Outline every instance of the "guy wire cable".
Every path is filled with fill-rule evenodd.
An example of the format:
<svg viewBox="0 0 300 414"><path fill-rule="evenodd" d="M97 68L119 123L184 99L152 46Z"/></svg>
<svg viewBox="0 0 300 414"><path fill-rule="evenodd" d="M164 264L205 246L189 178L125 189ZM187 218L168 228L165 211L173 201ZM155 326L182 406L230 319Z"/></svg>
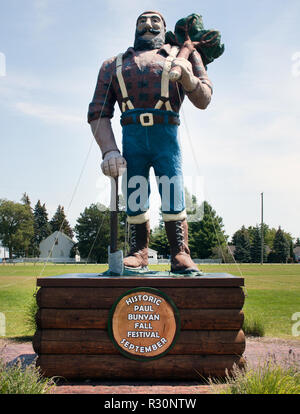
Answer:
<svg viewBox="0 0 300 414"><path fill-rule="evenodd" d="M178 83L179 82L176 82L176 86L179 98L181 105L181 109L183 117L183 119L189 143L192 150L193 158L199 175L201 171L200 166L197 159L195 155L196 154L188 127L186 120L185 114L183 108L182 101L179 90ZM218 245L224 261L224 264L228 265L227 264L223 251L220 241L219 236L216 230L215 224L210 210L209 209L209 214L213 225L215 234L216 234ZM227 242L223 234L223 236L227 249L232 257L233 260L241 276L242 278L243 276L242 272L240 268L240 267L236 261L232 252Z"/></svg>
<svg viewBox="0 0 300 414"><path fill-rule="evenodd" d="M75 197L75 195L78 189L82 176L87 164L91 151L92 147L94 143L94 135L96 135L103 112L107 99L108 94L112 81L112 76L111 76L104 100L104 103L101 110L100 116L98 119L95 131L92 135L88 151L84 162L78 179L76 184L70 201L67 209L65 217L61 224L59 231L60 232L66 219L68 213ZM48 256L40 273L36 278L37 280L37 277L41 277L44 272L45 269L52 254L55 244L56 243L58 239L58 235L57 235L49 252Z"/></svg>

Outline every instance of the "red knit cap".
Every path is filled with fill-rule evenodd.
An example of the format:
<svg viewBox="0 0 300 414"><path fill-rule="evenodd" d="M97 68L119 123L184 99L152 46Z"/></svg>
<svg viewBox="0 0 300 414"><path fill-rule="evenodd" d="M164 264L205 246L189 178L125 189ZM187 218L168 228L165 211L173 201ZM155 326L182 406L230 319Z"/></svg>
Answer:
<svg viewBox="0 0 300 414"><path fill-rule="evenodd" d="M138 19L142 16L146 14L156 14L160 16L163 22L165 27L166 27L165 19L164 18L161 14L162 13L160 13L156 11L146 11L144 12L138 16L137 21L138 23Z"/></svg>

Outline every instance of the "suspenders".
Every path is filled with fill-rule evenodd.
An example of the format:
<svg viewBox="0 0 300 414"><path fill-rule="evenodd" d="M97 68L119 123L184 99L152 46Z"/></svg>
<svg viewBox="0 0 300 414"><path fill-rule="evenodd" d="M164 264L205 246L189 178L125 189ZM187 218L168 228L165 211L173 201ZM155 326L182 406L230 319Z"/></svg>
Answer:
<svg viewBox="0 0 300 414"><path fill-rule="evenodd" d="M170 54L166 59L163 70L162 74L161 91L161 96L159 100L155 106L155 109L161 109L161 108L165 103L165 106L168 111L172 111L172 108L169 99L169 77L168 73L171 67L172 62L175 58L178 53L179 49L179 48L175 46L171 48Z"/></svg>
<svg viewBox="0 0 300 414"><path fill-rule="evenodd" d="M178 54L179 49L177 46L173 46L168 57L166 58L162 74L161 87L161 95L159 101L155 104L155 109L161 109L164 104L167 111L173 111L169 99L169 78L168 73L171 67L172 62ZM129 99L127 90L122 73L122 65L123 55L122 53L117 56L116 63L116 74L119 84L123 100L122 101L122 112L126 112L126 105L130 109L134 109L134 107L130 99Z"/></svg>
<svg viewBox="0 0 300 414"><path fill-rule="evenodd" d="M122 59L123 55L122 53L117 56L116 63L116 73L119 84L123 99L122 104L122 112L126 112L126 104L128 107L128 109L134 109L134 107L128 96L127 88L126 87L122 73Z"/></svg>

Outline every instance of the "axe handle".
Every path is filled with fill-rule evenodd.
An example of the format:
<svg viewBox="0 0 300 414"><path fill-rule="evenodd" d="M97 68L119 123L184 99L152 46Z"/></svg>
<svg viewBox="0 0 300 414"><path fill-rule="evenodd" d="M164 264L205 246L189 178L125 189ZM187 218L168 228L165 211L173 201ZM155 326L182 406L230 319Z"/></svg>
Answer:
<svg viewBox="0 0 300 414"><path fill-rule="evenodd" d="M186 41L182 47L181 48L177 57L179 58L183 58L188 59L191 53L193 52L194 48L193 43L190 41ZM180 79L182 74L182 70L179 66L175 66L169 73L169 79L174 82L179 80Z"/></svg>
<svg viewBox="0 0 300 414"><path fill-rule="evenodd" d="M111 179L111 202L110 223L110 250L112 254L117 251L118 228L118 177L114 177L112 178Z"/></svg>

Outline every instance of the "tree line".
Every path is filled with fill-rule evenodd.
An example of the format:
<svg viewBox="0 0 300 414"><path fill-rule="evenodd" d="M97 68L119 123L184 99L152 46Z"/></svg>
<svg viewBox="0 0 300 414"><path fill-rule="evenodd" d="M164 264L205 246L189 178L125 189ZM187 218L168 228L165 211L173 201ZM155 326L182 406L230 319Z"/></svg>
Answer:
<svg viewBox="0 0 300 414"><path fill-rule="evenodd" d="M39 199L33 208L28 195L24 193L19 203L7 200L0 199L0 240L5 247L9 249L9 258L18 257L39 257L39 243L55 231L61 231L72 239L76 236L76 242L71 252L71 258L78 252L84 260L98 262L107 262L107 249L110 242L110 213L108 207L97 204L92 204L83 211L77 219L75 227L71 228L66 216L63 206L59 205L53 217L49 220L45 203L42 204ZM235 232L231 240L225 232L223 220L206 200L200 207L195 196L191 196L186 190L186 195L188 216L193 215L194 220L189 221L189 245L192 257L201 259L218 258L227 263L235 261L242 263L257 263L261 262L262 245L263 247L263 262L294 262L293 247L300 245L299 238L294 244L292 236L281 229L270 228L265 223L262 228L258 226L243 227ZM158 226L151 231L150 242L150 248L157 250L158 256L166 258L170 255L168 242L162 217ZM126 223L125 203L120 195L120 204L118 238L118 245L124 252L128 251L128 230ZM201 217L196 215L201 211ZM263 245L261 237L263 233Z"/></svg>
<svg viewBox="0 0 300 414"><path fill-rule="evenodd" d="M39 248L40 242L56 231L61 231L71 238L75 235L66 217L63 206L59 205L51 220L48 219L48 215L45 204L42 204L39 199L33 209L28 195L24 193L19 203L4 199L0 199L0 240L3 246L9 250L9 258L20 257L39 257Z"/></svg>
<svg viewBox="0 0 300 414"><path fill-rule="evenodd" d="M262 261L272 263L291 263L295 261L294 252L294 247L300 246L300 242L299 237L294 244L292 236L288 233L282 230L280 225L278 229L270 228L264 223L262 226L251 226L246 229L244 225L239 230L235 232L232 238L232 244L234 247L234 256L237 261L243 263L259 263Z"/></svg>

